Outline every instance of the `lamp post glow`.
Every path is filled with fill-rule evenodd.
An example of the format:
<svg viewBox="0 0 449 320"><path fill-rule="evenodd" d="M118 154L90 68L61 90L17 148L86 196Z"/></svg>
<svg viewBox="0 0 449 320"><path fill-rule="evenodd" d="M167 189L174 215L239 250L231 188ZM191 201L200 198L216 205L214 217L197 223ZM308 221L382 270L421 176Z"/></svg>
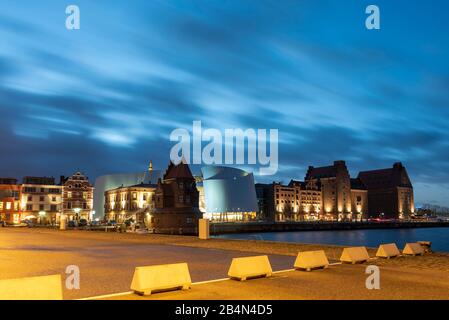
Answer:
<svg viewBox="0 0 449 320"><path fill-rule="evenodd" d="M79 208L74 208L73 210L75 214L75 219L77 223L78 223L80 219L79 214L81 211L81 209Z"/></svg>
<svg viewBox="0 0 449 320"><path fill-rule="evenodd" d="M43 222L44 217L45 219L46 213L45 211L41 211L37 214L39 214L39 223L42 224Z"/></svg>

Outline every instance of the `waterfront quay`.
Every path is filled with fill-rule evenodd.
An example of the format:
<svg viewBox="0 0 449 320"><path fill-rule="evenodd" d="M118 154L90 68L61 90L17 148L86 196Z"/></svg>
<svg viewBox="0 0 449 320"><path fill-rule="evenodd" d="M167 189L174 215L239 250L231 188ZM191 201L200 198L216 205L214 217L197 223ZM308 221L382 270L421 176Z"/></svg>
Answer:
<svg viewBox="0 0 449 320"><path fill-rule="evenodd" d="M390 221L376 222L372 221L360 222L338 222L332 221L328 222L324 221L306 222L265 222L225 223L212 223L210 232L214 235L236 233L265 232L298 231L313 231L336 230L350 230L373 229L399 229L422 228L432 228L449 227L449 221L403 221L398 220L394 221Z"/></svg>
<svg viewBox="0 0 449 320"><path fill-rule="evenodd" d="M49 229L0 228L0 280L27 277L60 274L64 282L67 266L78 266L80 271L80 289L71 290L64 288L64 299L270 299L449 299L449 280L446 274L449 270L449 256L445 254L431 254L415 257L401 257L389 260L372 259L362 264L354 265L342 265L338 261L344 247L323 245L284 243L219 239L200 240L196 237L187 236L77 231L61 231ZM129 291L135 267L177 263L187 262L193 282L191 290L159 293L146 297L141 297ZM227 279L227 274L232 258L259 255L268 255L274 272L273 277L242 282ZM332 265L328 269L309 272L294 271L293 266L298 251L324 250ZM376 265L380 268L381 290L368 290L365 286L367 265ZM369 256L374 257L376 250L368 247Z"/></svg>

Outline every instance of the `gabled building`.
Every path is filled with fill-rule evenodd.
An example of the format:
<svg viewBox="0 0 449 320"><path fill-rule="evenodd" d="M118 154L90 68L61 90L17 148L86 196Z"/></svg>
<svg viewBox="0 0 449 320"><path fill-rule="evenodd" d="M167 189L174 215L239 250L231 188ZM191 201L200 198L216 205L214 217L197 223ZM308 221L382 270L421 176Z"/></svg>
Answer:
<svg viewBox="0 0 449 320"><path fill-rule="evenodd" d="M366 187L368 191L369 215L374 218L381 217L382 218L407 219L415 212L413 187L406 169L401 162L394 164L392 168L360 172L358 178Z"/></svg>
<svg viewBox="0 0 449 320"><path fill-rule="evenodd" d="M321 185L322 201L322 207L324 220L348 220L352 215L351 192L351 184L350 175L346 165L345 161L335 161L333 165L324 167L316 167L310 166L305 177L305 182L319 183Z"/></svg>
<svg viewBox="0 0 449 320"><path fill-rule="evenodd" d="M62 176L61 179L61 184L63 187L62 206L62 210L69 220L77 220L82 219L91 220L94 213L93 210L93 193L94 189L87 176L80 172L76 172L71 176L66 178Z"/></svg>
<svg viewBox="0 0 449 320"><path fill-rule="evenodd" d="M300 221L313 221L323 219L325 218L322 215L322 198L321 185L319 181L311 180L304 182L292 180L289 184L290 187L295 187L299 188L299 203Z"/></svg>
<svg viewBox="0 0 449 320"><path fill-rule="evenodd" d="M191 172L189 167L186 163L182 162L176 166L171 161L162 179L158 179L157 187L155 193L155 208L150 211L151 221L147 228L157 233L182 234L193 234L197 233L198 220L202 215L199 209L199 193L196 187L196 181Z"/></svg>

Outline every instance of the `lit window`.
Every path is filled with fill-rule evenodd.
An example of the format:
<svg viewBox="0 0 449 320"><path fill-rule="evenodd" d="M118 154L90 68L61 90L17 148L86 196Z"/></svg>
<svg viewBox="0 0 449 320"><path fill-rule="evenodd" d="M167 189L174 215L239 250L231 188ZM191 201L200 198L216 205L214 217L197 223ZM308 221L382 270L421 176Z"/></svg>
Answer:
<svg viewBox="0 0 449 320"><path fill-rule="evenodd" d="M11 202L6 202L6 210L10 210L11 208Z"/></svg>

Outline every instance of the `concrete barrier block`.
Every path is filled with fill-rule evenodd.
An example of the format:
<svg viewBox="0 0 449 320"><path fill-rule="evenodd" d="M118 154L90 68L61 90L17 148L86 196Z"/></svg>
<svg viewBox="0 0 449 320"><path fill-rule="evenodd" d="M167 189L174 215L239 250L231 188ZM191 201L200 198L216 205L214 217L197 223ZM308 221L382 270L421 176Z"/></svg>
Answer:
<svg viewBox="0 0 449 320"><path fill-rule="evenodd" d="M294 265L295 269L299 269L309 271L313 269L322 268L326 268L329 266L329 262L323 249L318 251L313 251L299 252Z"/></svg>
<svg viewBox="0 0 449 320"><path fill-rule="evenodd" d="M340 258L340 262L352 263L352 264L365 262L365 261L369 260L369 255L366 248L364 247L352 247L348 248L345 248Z"/></svg>
<svg viewBox="0 0 449 320"><path fill-rule="evenodd" d="M139 294L146 295L150 295L156 291L181 289L185 290L189 289L192 283L187 263L180 263L176 264L171 264L150 266L136 267L130 289Z"/></svg>
<svg viewBox="0 0 449 320"><path fill-rule="evenodd" d="M265 276L266 277L270 277L272 274L272 270L271 265L269 261L268 256L265 255L263 256L243 257L239 258L233 258L231 265L228 272L228 276L232 278L239 279L243 281L247 280L248 278Z"/></svg>
<svg viewBox="0 0 449 320"><path fill-rule="evenodd" d="M431 248L432 242L428 241L418 241L417 243L421 245L423 248L425 253L432 253L432 249Z"/></svg>
<svg viewBox="0 0 449 320"><path fill-rule="evenodd" d="M403 254L406 255L412 255L414 256L419 255L423 255L424 253L424 248L418 243L407 243L403 250Z"/></svg>
<svg viewBox="0 0 449 320"><path fill-rule="evenodd" d="M390 243L392 244L384 244L380 245L376 254L376 257L380 257L390 259L388 258L395 257L396 257L400 255L400 252L398 248L395 243Z"/></svg>
<svg viewBox="0 0 449 320"><path fill-rule="evenodd" d="M43 276L12 279L0 280L0 300L61 300L63 299L61 275L52 275L48 276Z"/></svg>

